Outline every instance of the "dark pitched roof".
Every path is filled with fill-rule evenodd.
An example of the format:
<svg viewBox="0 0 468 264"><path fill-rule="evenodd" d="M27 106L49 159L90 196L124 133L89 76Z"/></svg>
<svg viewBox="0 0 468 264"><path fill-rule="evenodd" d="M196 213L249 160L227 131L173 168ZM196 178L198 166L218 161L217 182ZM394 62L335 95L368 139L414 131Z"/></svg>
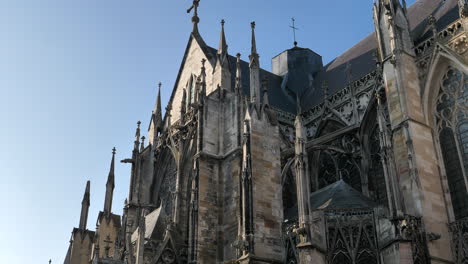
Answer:
<svg viewBox="0 0 468 264"><path fill-rule="evenodd" d="M346 209L355 209L372 208L376 206L376 203L371 200L358 191L352 188L352 187L342 180L337 182L319 190L315 192L310 195L310 201L312 210L323 210Z"/></svg>
<svg viewBox="0 0 468 264"><path fill-rule="evenodd" d="M307 97L309 98L303 107L307 110L323 101L323 93L321 86L323 81L327 81L329 85L329 94L333 94L342 89L348 84L347 66L352 67L351 82L358 80L375 69L375 62L373 58L373 54L378 46L373 32L365 38L336 58L324 67L324 70L318 74L314 83L315 90L311 90ZM412 32L412 36L415 42L418 43L428 38L431 33L427 19L432 14L437 19L437 27L439 30L444 28L453 21L458 18L458 9L457 0L419 0L408 8L408 16Z"/></svg>
<svg viewBox="0 0 468 264"><path fill-rule="evenodd" d="M296 113L295 101L290 99L290 96L282 88L282 84L283 78L264 69L260 69L260 80L268 79L268 92L269 104L284 111L292 113ZM244 95L250 96L250 86L249 63L241 59L242 80L241 78ZM235 84L237 62L237 58L230 55L228 58L230 66L231 72L231 84L233 88ZM208 47L207 51L212 55L210 56L216 56L217 49L212 48Z"/></svg>

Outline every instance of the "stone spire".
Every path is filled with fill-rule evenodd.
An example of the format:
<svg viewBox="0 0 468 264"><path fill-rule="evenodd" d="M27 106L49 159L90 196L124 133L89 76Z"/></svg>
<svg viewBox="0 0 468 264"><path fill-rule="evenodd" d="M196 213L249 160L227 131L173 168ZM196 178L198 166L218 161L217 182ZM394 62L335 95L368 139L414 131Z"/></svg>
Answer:
<svg viewBox="0 0 468 264"><path fill-rule="evenodd" d="M206 95L206 70L205 63L206 65L206 60L204 57L201 62L202 62L202 64L200 76L201 86L200 93L200 98L204 98Z"/></svg>
<svg viewBox="0 0 468 264"><path fill-rule="evenodd" d="M228 46L226 40L224 26L226 21L222 20L221 23L221 29L219 45L216 55L217 59L213 74L213 85L217 87L221 87L220 91L221 93L221 89L232 92L231 75L230 66L228 52Z"/></svg>
<svg viewBox="0 0 468 264"><path fill-rule="evenodd" d="M257 52L255 34L255 22L252 22L251 25L252 30L252 34L251 53L249 57L250 61L249 68L250 66L250 99L251 103L256 105L258 110L260 107L260 75L259 56Z"/></svg>
<svg viewBox="0 0 468 264"><path fill-rule="evenodd" d="M110 168L106 185L106 191L104 205L104 213L109 214L111 213L113 196L113 192L115 185L115 174L114 176L115 160L116 148L114 147L112 151L112 156Z"/></svg>
<svg viewBox="0 0 468 264"><path fill-rule="evenodd" d="M82 202L81 214L80 216L79 229L82 230L86 230L87 224L88 215L90 203L90 181L87 181L86 187Z"/></svg>
<svg viewBox="0 0 468 264"><path fill-rule="evenodd" d="M140 129L141 121L138 121L137 124L137 128L135 133L134 150L138 151L140 144Z"/></svg>
<svg viewBox="0 0 468 264"><path fill-rule="evenodd" d="M163 83L159 82L158 87L158 91L157 98L154 110L154 121L156 126L160 126L162 121L161 101L161 90L162 84Z"/></svg>
<svg viewBox="0 0 468 264"><path fill-rule="evenodd" d="M224 18L222 21L221 19L221 29L220 40L218 50L217 52L218 56L222 58L227 56L227 52L228 46L226 40L224 28L225 22Z"/></svg>
<svg viewBox="0 0 468 264"><path fill-rule="evenodd" d="M149 144L156 146L157 144L158 137L158 133L162 132L163 123L161 107L161 86L162 86L161 82L159 82L158 87L158 92L156 101L155 106L152 112L152 116L149 131Z"/></svg>
<svg viewBox="0 0 468 264"><path fill-rule="evenodd" d="M235 88L235 92L238 94L242 94L242 78L241 61L241 54L239 53L238 52L236 56L237 58L236 67L236 71Z"/></svg>

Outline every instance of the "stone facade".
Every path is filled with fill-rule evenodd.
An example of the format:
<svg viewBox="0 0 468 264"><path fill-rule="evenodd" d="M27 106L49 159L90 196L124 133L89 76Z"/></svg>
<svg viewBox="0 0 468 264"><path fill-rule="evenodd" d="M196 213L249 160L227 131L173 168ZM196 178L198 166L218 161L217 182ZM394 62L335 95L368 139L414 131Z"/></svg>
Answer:
<svg viewBox="0 0 468 264"><path fill-rule="evenodd" d="M221 21L221 31L218 49L212 48L205 43L198 29L198 8L201 1L195 0L191 9L193 27L176 81L164 117L159 93L150 119L147 145L138 122L131 158L121 161L131 165L129 194L122 217L111 213L114 157L106 186L106 203L98 218L96 233L86 229L89 200L89 184L85 193L79 228L74 229L66 262L71 264L94 263L154 264L165 263L377 263L392 264L415 263L465 263L468 258L468 132L468 45L466 32L468 3L463 0L420 0L407 9L405 1L377 0L374 5L375 32L327 65L323 65L321 56L309 49L295 46L272 59L273 71L262 70L255 40L255 22L251 23L251 51L247 61L229 55L225 34L225 22Z"/></svg>

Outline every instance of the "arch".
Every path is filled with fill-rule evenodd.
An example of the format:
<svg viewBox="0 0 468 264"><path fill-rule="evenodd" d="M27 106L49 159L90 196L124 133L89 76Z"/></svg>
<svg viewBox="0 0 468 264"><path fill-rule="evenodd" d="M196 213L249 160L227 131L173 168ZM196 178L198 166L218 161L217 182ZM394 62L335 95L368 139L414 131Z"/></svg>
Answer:
<svg viewBox="0 0 468 264"><path fill-rule="evenodd" d="M171 150L167 147L164 147L160 152L155 162L154 175L152 184L151 189L151 203L158 207L162 206L167 216L172 216L173 204L172 205L173 198L171 195L175 192L176 180L177 168L176 161Z"/></svg>
<svg viewBox="0 0 468 264"><path fill-rule="evenodd" d="M459 69L464 72L468 74L468 68L465 63L461 60L459 56L446 47L440 44L436 44L428 72L428 76L424 85L422 93L422 97L423 111L426 119L426 123L431 127L434 127L432 116L432 111L437 99L439 88L439 83L449 66Z"/></svg>
<svg viewBox="0 0 468 264"><path fill-rule="evenodd" d="M324 118L326 119L321 120L317 128L316 136L314 137L318 138L324 135L325 134L333 132L343 128L347 125L343 123L343 122L335 118L330 117Z"/></svg>
<svg viewBox="0 0 468 264"><path fill-rule="evenodd" d="M468 217L468 180L467 176L468 168L468 148L464 145L468 143L468 108L466 104L468 96L468 76L466 67L459 68L451 56L442 56L443 54L450 55L445 51L438 51L439 58L434 60L424 95L424 109L426 117L426 122L432 127L436 151L436 155L440 165L441 179L444 190L446 203L448 204L447 208L450 221Z"/></svg>
<svg viewBox="0 0 468 264"><path fill-rule="evenodd" d="M363 178L365 182L364 187L364 194L371 198L379 204L384 206L388 205L387 181L386 181L385 176L386 172L382 162L386 162L385 158L382 154L382 151L380 143L380 131L378 119L376 96L372 96L369 106L361 124L360 131L362 146L362 158L361 162ZM382 103L386 103L385 93L380 86L375 93L381 93Z"/></svg>

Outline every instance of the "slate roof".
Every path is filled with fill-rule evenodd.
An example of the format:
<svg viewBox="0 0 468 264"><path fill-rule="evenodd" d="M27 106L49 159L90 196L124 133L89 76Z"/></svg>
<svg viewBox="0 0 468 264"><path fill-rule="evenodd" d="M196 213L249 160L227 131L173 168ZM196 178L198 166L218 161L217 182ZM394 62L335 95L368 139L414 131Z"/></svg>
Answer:
<svg viewBox="0 0 468 264"><path fill-rule="evenodd" d="M294 100L287 100L291 97L285 93L281 87L283 79L282 77L260 68L260 80L268 79L268 89L269 101L270 105L285 111L296 114L296 108ZM249 63L241 59L241 64L242 78L241 78L244 95L250 96L250 86ZM231 82L233 88L235 84L237 62L237 58L233 56L229 55L228 59L229 61L231 73ZM216 57L217 50L213 48L208 47L207 51L210 53L210 57Z"/></svg>
<svg viewBox="0 0 468 264"><path fill-rule="evenodd" d="M347 209L355 209L372 208L378 205L342 180L337 182L319 190L315 192L310 195L310 202L312 210L324 210Z"/></svg>
<svg viewBox="0 0 468 264"><path fill-rule="evenodd" d="M329 94L333 94L346 87L348 83L347 64L352 68L351 82L358 80L375 69L375 62L373 58L373 54L376 50L377 44L374 33L372 33L365 38L336 58L324 67L324 70L317 75L315 82L316 89L311 91L307 96L309 98L303 107L305 110L309 109L323 101L323 92L321 88L323 81L328 81L329 87ZM427 18L432 14L436 18L439 31L459 17L457 0L419 0L408 8L408 16L412 32L412 36L417 44L431 36L431 31L428 25Z"/></svg>

